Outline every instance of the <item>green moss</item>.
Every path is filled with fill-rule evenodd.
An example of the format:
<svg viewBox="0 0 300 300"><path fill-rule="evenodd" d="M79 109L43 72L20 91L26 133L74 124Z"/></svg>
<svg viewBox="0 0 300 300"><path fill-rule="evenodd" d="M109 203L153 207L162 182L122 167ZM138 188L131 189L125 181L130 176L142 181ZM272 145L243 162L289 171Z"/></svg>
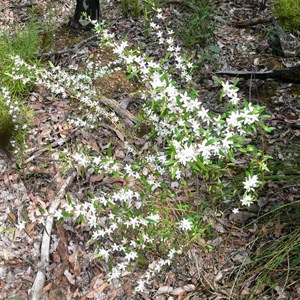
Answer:
<svg viewBox="0 0 300 300"><path fill-rule="evenodd" d="M284 28L292 32L296 31L300 29L300 0L274 0L274 4L273 8L275 16L279 19L283 27Z"/></svg>

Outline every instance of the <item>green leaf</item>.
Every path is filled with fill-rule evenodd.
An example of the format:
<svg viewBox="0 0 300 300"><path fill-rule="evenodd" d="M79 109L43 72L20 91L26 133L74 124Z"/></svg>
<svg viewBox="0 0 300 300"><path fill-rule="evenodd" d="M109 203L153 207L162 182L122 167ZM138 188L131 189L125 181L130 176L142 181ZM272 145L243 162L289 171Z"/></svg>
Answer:
<svg viewBox="0 0 300 300"><path fill-rule="evenodd" d="M214 144L214 143L219 141L222 139L218 138L213 138L209 140L208 140L206 144L205 143L206 146Z"/></svg>
<svg viewBox="0 0 300 300"><path fill-rule="evenodd" d="M218 46L216 45L211 45L207 47L209 48L208 49L213 52L216 53L220 53L222 49Z"/></svg>
<svg viewBox="0 0 300 300"><path fill-rule="evenodd" d="M265 125L262 123L260 123L261 128L262 128L267 132L271 132L276 128L272 127L269 127Z"/></svg>
<svg viewBox="0 0 300 300"><path fill-rule="evenodd" d="M66 199L69 205L73 204L72 203L72 199L70 193L67 193L66 196L67 199Z"/></svg>
<svg viewBox="0 0 300 300"><path fill-rule="evenodd" d="M9 73L4 73L4 75L9 76L7 77L13 78L13 75Z"/></svg>
<svg viewBox="0 0 300 300"><path fill-rule="evenodd" d="M133 73L132 71L128 77L128 79L130 79L136 76L137 76L138 72L139 71L134 71Z"/></svg>
<svg viewBox="0 0 300 300"><path fill-rule="evenodd" d="M201 169L196 163L188 162L189 167L190 166L195 170L199 172L201 171Z"/></svg>
<svg viewBox="0 0 300 300"><path fill-rule="evenodd" d="M248 152L253 152L257 150L255 146L253 145L248 145L246 149L247 149Z"/></svg>

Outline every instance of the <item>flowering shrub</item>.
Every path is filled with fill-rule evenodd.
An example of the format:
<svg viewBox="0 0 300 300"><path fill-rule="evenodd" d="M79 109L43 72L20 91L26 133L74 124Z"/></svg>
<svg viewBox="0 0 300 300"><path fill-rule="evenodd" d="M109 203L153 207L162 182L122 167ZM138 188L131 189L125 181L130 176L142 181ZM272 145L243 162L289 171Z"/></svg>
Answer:
<svg viewBox="0 0 300 300"><path fill-rule="evenodd" d="M256 168L258 173L267 169L265 163L269 157L265 156L250 143L252 137L256 135L258 127L270 132L270 129L263 124L262 120L268 116L262 115L263 107L249 103L244 98L243 102L238 96L238 88L228 82L221 82L222 88L221 99L228 98L227 110L218 115L211 114L198 97L199 92L195 90L183 90L178 87L178 73L180 81L191 82L192 76L193 64L182 58L180 47L175 45L172 30L163 31L162 26L151 21L150 26L158 38L158 44L166 44L166 59L158 62L137 54L131 50L127 50L128 42L118 43L112 40L106 29L97 28L102 35L104 41L114 49L114 53L118 54L123 63L127 64L131 73L140 78L149 88L144 91L144 97L147 101L144 110L148 120L152 122L154 131L157 136L163 137L166 143L165 151L167 157L164 163L173 178L180 179L187 174L193 175L198 174L205 179L214 178L219 171L224 172L224 168L230 163L234 164L237 155L241 153L249 157L250 168L245 185L246 194L244 196L248 201L241 200L242 205L249 205L254 199L254 188L259 187L258 175L249 175ZM163 19L162 11L158 10L157 16L159 20ZM174 62L177 71L172 74Z"/></svg>
<svg viewBox="0 0 300 300"><path fill-rule="evenodd" d="M162 60L153 60L138 50L132 50L127 41L117 42L109 31L100 24L96 24L95 29L101 35L103 44L110 47L118 57L114 63L101 68L90 61L86 73L73 75L52 64L48 70L28 66L32 72L31 82L45 86L53 93L67 98L70 91L81 101L82 117L75 116L70 120L75 129L82 127L93 129L100 120L104 117L117 122L117 118L99 107L99 103L92 98L98 94L93 86L93 79L104 76L120 65L126 65L130 78L138 77L145 87L142 96L145 101L144 108L144 117L152 123L152 137L162 139L162 144L153 144L146 153L136 150L129 143L125 143L125 154L135 163L124 165L109 153L95 154L90 149L79 144L75 149L65 149L60 155L65 168L76 167L79 179L87 174L98 174L102 172L113 179L115 191L99 190L92 194L83 202L76 199L76 195L68 195L67 201L55 215L59 220L70 218L86 227L91 233L91 241L96 245L94 257L100 257L110 265L109 281L117 280L134 267L141 265L146 266L144 276L137 282L136 292L143 291L151 280L163 267L171 264L176 253L180 253L189 239L205 234L206 228L201 219L201 211L197 211L177 196L176 191L189 189L189 181L195 178L201 179L208 193L220 202L228 197L233 200L240 200L240 206L249 206L256 198L256 191L260 185L259 176L267 168L264 162L268 159L261 151L251 144L252 137L258 135L261 129L270 130L263 123L263 107L251 103L240 99L237 87L227 82L220 82L222 89L220 100L224 102L224 111L218 115L209 111L199 97L199 91L189 88L193 79L193 64L185 57L181 56L181 48L175 44L174 32L163 27L164 16L162 10L157 10L156 21L152 21L150 25L160 44L165 46L166 53ZM236 185L227 186L231 172L241 156L248 164L242 191L240 187L242 180ZM25 64L16 59L16 71L14 75L25 84L24 78L18 73ZM153 261L145 256L145 250L158 252L159 258ZM34 213L30 215L31 221L35 221L37 217ZM238 214L238 206L233 211Z"/></svg>

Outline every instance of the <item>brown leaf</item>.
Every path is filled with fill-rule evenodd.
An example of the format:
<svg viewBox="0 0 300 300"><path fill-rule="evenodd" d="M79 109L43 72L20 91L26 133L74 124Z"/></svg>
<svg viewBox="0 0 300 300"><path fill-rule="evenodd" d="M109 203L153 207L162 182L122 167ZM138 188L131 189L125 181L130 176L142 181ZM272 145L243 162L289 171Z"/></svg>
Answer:
<svg viewBox="0 0 300 300"><path fill-rule="evenodd" d="M57 234L59 238L59 242L57 250L59 255L63 261L69 261L68 246L68 233L64 227L62 223L61 225L57 226Z"/></svg>
<svg viewBox="0 0 300 300"><path fill-rule="evenodd" d="M284 116L289 120L286 121L294 121L299 119L299 117L297 115L288 113Z"/></svg>
<svg viewBox="0 0 300 300"><path fill-rule="evenodd" d="M187 294L188 293L184 292L180 294L179 293L178 300L182 300L186 299Z"/></svg>
<svg viewBox="0 0 300 300"><path fill-rule="evenodd" d="M111 293L109 299L107 300L112 300L116 299L116 296L117 298L119 291L120 293L120 289L114 289Z"/></svg>
<svg viewBox="0 0 300 300"><path fill-rule="evenodd" d="M94 183L97 182L101 182L103 180L105 173L103 172L97 175L92 175L90 178L90 182Z"/></svg>
<svg viewBox="0 0 300 300"><path fill-rule="evenodd" d="M59 254L57 252L53 252L52 255L52 261L56 263L57 263L61 262L61 258Z"/></svg>
<svg viewBox="0 0 300 300"><path fill-rule="evenodd" d="M40 137L48 137L50 134L52 130L52 127L48 128L46 128L40 133Z"/></svg>
<svg viewBox="0 0 300 300"><path fill-rule="evenodd" d="M90 299L94 299L95 292L93 291L88 292L85 296L86 298Z"/></svg>
<svg viewBox="0 0 300 300"><path fill-rule="evenodd" d="M8 213L8 219L14 224L16 224L17 220L16 216L12 213L10 213L12 212Z"/></svg>
<svg viewBox="0 0 300 300"><path fill-rule="evenodd" d="M75 274L78 275L81 273L81 269L78 259L76 259L74 263L73 269Z"/></svg>
<svg viewBox="0 0 300 300"><path fill-rule="evenodd" d="M102 292L108 288L109 286L107 283L103 283L100 287L95 290L98 291Z"/></svg>
<svg viewBox="0 0 300 300"><path fill-rule="evenodd" d="M28 223L26 226L26 230L28 234L29 234L31 238L34 238L35 237L35 233L34 229L36 224L38 223L35 222L31 222L33 223Z"/></svg>
<svg viewBox="0 0 300 300"><path fill-rule="evenodd" d="M93 149L94 150L98 153L100 152L100 150L98 145L96 141L95 140L91 140L90 139L89 144Z"/></svg>
<svg viewBox="0 0 300 300"><path fill-rule="evenodd" d="M45 286L43 288L43 294L47 292L51 289L52 285L52 283L50 282Z"/></svg>
<svg viewBox="0 0 300 300"><path fill-rule="evenodd" d="M55 199L56 193L51 189L47 189L47 200L50 202Z"/></svg>
<svg viewBox="0 0 300 300"><path fill-rule="evenodd" d="M124 151L117 149L115 152L115 157L121 159L125 158L125 154Z"/></svg>
<svg viewBox="0 0 300 300"><path fill-rule="evenodd" d="M123 143L125 139L123 134L121 133L122 132L116 129L114 130L118 138L119 138Z"/></svg>

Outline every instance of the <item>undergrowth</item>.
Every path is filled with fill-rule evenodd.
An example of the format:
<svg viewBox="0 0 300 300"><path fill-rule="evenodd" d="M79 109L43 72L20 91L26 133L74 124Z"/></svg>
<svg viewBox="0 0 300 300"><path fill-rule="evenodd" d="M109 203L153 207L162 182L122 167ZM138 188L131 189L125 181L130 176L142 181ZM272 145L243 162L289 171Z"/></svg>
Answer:
<svg viewBox="0 0 300 300"><path fill-rule="evenodd" d="M101 187L93 193L89 190L84 199L79 199L80 192L76 190L69 193L54 216L58 222L79 223L85 232L89 233L89 244L93 246L92 259L100 259L106 263L109 269L106 280L121 283L124 277L138 269L145 273L135 285L136 293L146 291L159 273L169 268L179 254L184 253L192 243L211 233L211 224L204 220L204 209L224 201L235 203L234 214L246 209L259 199L259 189L263 182L263 173L267 170L266 161L271 158L253 144L253 140L272 130L264 124L264 107L252 103L241 97L236 82L231 83L219 81L221 91L220 96L224 109L219 115L211 112L202 101L199 91L192 88L194 66L190 58L184 54L167 22L163 10L156 9L148 13L152 34L156 36L165 52L159 60L149 57L128 41L118 41L102 24L96 24L96 31L101 37L101 44L110 47L116 56L115 60L102 67L98 62L88 61L84 70L75 73L71 66L65 69L58 65L41 65L34 59L38 46L34 29L28 36L34 42L30 52L23 49L27 44L23 36L12 44L5 35L2 42L8 52L3 54L7 66L1 68L1 82L7 89L2 91L2 98L8 107L12 96L19 100L33 85L43 85L52 95L67 98L72 90L72 96L80 101L80 112L70 117L68 122L72 130L90 132L98 130L97 125L105 121L122 129L122 123L115 114L100 106L97 100L102 95L93 86L95 80L123 68L131 79L135 78L145 86L139 96L144 100L142 118L151 124L151 132L148 137L149 145L144 149L139 149L125 140L123 149L128 163L117 159L110 144L102 151L97 151L78 141L75 147L64 147L58 153L61 171L76 170L78 180L85 181L89 176L102 174L113 181L111 188ZM293 247L293 253L297 251L298 231L294 231L289 242L285 239L279 241ZM205 16L206 11L199 7L195 19L206 24ZM44 221L40 214L33 211L29 215L30 222ZM21 216L16 227L21 230L27 226ZM190 35L196 34L199 25L196 21L191 27ZM238 162L242 160L245 168L236 174ZM264 255L266 259L275 248L270 248ZM278 259L286 255L286 251L278 252ZM20 126L17 119L13 118L15 126ZM49 216L45 209L44 216ZM212 245L205 245L209 250ZM195 35L195 39L202 38Z"/></svg>
<svg viewBox="0 0 300 300"><path fill-rule="evenodd" d="M255 221L258 225L258 233L255 239L248 245L244 251L250 253L251 262L248 262L245 266L241 266L236 274L235 280L232 284L232 290L248 290L248 296L245 295L244 299L251 300L257 299L258 294L260 298L267 297L274 292L285 297L292 290L300 275L300 231L299 227L300 223L300 200L289 203L281 204L274 207L267 213L262 215ZM251 225L252 223L245 227L251 226Z"/></svg>
<svg viewBox="0 0 300 300"><path fill-rule="evenodd" d="M23 148L25 141L27 128L30 121L30 110L23 100L33 86L32 68L29 64L38 62L36 58L39 48L38 28L36 23L31 22L24 28L17 28L13 34L6 30L0 37L0 82L1 86L0 95L0 113L1 117L0 128L1 147L6 153L10 146L12 140L14 147ZM13 127L11 123L13 121Z"/></svg>
<svg viewBox="0 0 300 300"><path fill-rule="evenodd" d="M214 35L215 25L210 5L209 0L194 0L192 1L188 1L186 5L186 11L183 15L182 21L183 23L179 31L179 35L183 42L183 45L187 47L192 47L196 45L203 49L210 45L211 42Z"/></svg>

